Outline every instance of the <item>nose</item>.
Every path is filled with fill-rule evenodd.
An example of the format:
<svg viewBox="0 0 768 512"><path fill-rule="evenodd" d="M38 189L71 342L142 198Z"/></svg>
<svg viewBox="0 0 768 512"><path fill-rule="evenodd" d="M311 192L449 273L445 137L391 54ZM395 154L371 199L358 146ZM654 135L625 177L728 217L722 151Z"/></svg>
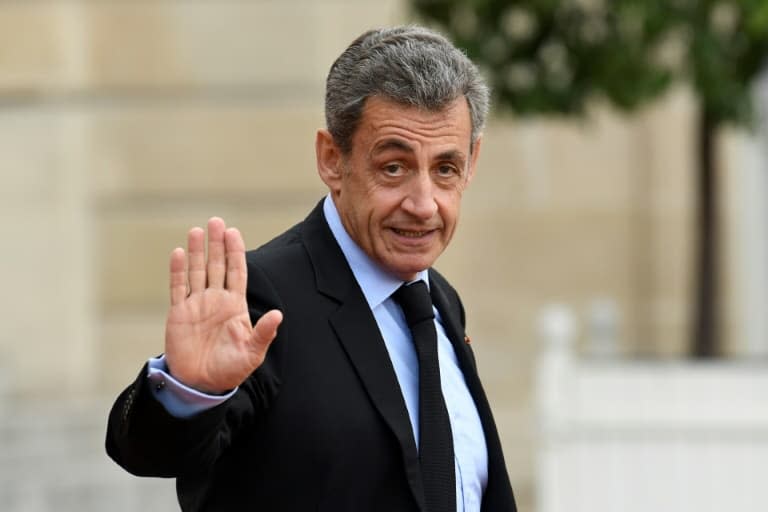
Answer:
<svg viewBox="0 0 768 512"><path fill-rule="evenodd" d="M407 189L406 194L401 204L403 210L415 217L422 220L429 220L437 213L438 207L434 195L434 184L430 176L429 172L417 172L407 183Z"/></svg>

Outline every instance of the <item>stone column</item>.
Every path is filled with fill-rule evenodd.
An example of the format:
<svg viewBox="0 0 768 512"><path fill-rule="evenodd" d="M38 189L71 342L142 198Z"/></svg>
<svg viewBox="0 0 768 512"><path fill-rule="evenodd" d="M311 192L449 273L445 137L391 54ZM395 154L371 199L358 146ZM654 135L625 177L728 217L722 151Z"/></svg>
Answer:
<svg viewBox="0 0 768 512"><path fill-rule="evenodd" d="M5 49L0 65L0 151L2 158L2 185L0 189L0 214L4 220L0 245L4 258L0 277L5 288L0 300L3 321L0 330L0 368L17 394L75 393L88 388L93 347L92 274L92 244L89 225L89 189L84 162L87 152L86 121L76 107L64 101L83 79L82 57L84 53L80 3L29 3L4 5L0 29L0 46Z"/></svg>
<svg viewBox="0 0 768 512"><path fill-rule="evenodd" d="M742 178L739 189L741 207L739 218L736 223L738 230L739 258L742 318L743 326L743 351L749 355L768 356L768 274L768 72L764 72L762 76L756 83L754 97L758 118L757 129L752 136L745 140L743 149L744 159L741 171Z"/></svg>

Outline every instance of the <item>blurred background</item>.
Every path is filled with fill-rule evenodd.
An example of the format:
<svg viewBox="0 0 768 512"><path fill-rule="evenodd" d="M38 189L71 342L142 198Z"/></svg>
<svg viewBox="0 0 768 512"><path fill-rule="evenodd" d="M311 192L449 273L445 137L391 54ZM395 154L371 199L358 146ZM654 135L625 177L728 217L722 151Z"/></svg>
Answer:
<svg viewBox="0 0 768 512"><path fill-rule="evenodd" d="M768 511L768 492L761 479L768 471L768 80L762 73L768 49L768 3L731 0L414 1L402 0L1 0L0 5L0 175L2 318L0 325L0 509L7 512L176 510L173 481L137 479L110 462L102 446L110 402L135 376L146 359L162 351L169 254L190 228L217 214L241 229L249 247L256 247L304 217L325 192L315 170L313 142L316 129L323 126L323 80L334 58L367 28L420 20L448 33L481 67L496 91L495 110L486 130L477 178L465 196L460 229L438 266L461 292L468 312L468 330L496 417L521 511Z"/></svg>

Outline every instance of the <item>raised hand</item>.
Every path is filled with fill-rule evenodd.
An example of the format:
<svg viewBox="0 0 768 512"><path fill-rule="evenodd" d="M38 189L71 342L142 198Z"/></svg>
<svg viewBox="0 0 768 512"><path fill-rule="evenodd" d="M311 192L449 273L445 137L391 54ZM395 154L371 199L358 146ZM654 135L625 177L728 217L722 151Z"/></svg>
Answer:
<svg viewBox="0 0 768 512"><path fill-rule="evenodd" d="M214 217L208 221L208 259L206 264L204 234L200 227L192 228L188 234L188 253L178 247L172 252L170 260L170 285L171 305L166 322L165 351L166 362L171 374L186 385L205 393L217 394L230 390L239 385L261 364L282 320L282 313L277 310L268 311L252 328L245 296L247 277L244 241L236 228L227 229L222 219Z"/></svg>

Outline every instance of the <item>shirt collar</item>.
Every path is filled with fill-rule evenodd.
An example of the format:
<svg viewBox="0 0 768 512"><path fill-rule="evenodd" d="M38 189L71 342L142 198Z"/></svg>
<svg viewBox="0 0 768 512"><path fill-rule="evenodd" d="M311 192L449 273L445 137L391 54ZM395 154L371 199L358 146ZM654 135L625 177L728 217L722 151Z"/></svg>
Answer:
<svg viewBox="0 0 768 512"><path fill-rule="evenodd" d="M403 281L387 272L383 269L366 254L349 235L343 225L334 203L329 194L324 201L323 208L324 216L352 271L371 309L375 308L386 300L402 285ZM424 280L429 287L428 273L426 269L418 273L415 280Z"/></svg>

